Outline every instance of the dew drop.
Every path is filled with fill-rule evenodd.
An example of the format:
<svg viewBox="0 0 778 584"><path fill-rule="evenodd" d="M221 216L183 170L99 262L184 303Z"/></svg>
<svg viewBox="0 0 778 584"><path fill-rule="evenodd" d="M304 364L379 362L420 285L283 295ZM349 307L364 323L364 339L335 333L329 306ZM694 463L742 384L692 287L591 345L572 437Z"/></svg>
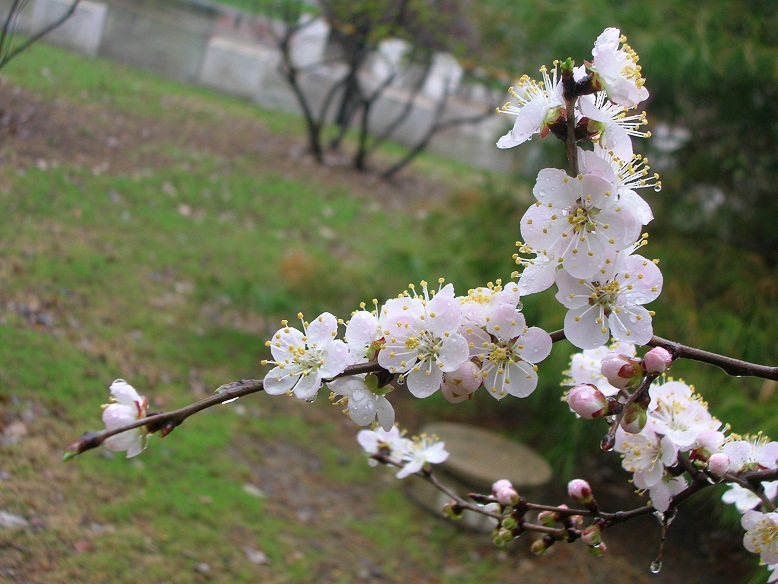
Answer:
<svg viewBox="0 0 778 584"><path fill-rule="evenodd" d="M615 444L615 436L608 434L602 438L600 445L601 449L604 451L610 452L613 451Z"/></svg>
<svg viewBox="0 0 778 584"><path fill-rule="evenodd" d="M313 403L315 402L317 398L317 394L315 394L309 397L303 399L307 403Z"/></svg>
<svg viewBox="0 0 778 584"><path fill-rule="evenodd" d="M652 574L658 574L661 570L662 566L662 562L659 559L652 561L649 568Z"/></svg>
<svg viewBox="0 0 778 584"><path fill-rule="evenodd" d="M657 183L654 187L654 191L656 192L660 192L662 190L662 186L658 184Z"/></svg>

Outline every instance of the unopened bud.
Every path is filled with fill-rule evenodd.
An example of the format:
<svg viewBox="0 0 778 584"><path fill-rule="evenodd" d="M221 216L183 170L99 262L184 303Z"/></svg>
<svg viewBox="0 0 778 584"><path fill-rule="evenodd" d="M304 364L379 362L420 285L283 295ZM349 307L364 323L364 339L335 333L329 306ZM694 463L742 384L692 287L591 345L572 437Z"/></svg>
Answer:
<svg viewBox="0 0 778 584"><path fill-rule="evenodd" d="M619 389L624 389L631 386L637 385L642 379L644 375L644 371L641 361L632 357L614 352L609 352L602 361L601 366L601 372L611 385Z"/></svg>
<svg viewBox="0 0 778 584"><path fill-rule="evenodd" d="M505 479L501 479L493 483L492 488L492 493L496 495L496 492L504 488L513 488L512 484L509 480Z"/></svg>
<svg viewBox="0 0 778 584"><path fill-rule="evenodd" d="M589 552L595 557L599 557L603 555L607 550L605 542L601 542L598 546L592 546L588 547Z"/></svg>
<svg viewBox="0 0 778 584"><path fill-rule="evenodd" d="M512 487L504 487L495 493L495 497L496 497L499 503L505 506L514 506L518 503L520 499L519 495L516 490Z"/></svg>
<svg viewBox="0 0 778 584"><path fill-rule="evenodd" d="M514 517L510 515L506 515L506 516L502 518L501 523L502 527L511 531L518 527L519 523Z"/></svg>
<svg viewBox="0 0 778 584"><path fill-rule="evenodd" d="M454 520L458 520L462 518L464 510L460 505L453 501L451 501L445 505L442 510L444 515L449 519Z"/></svg>
<svg viewBox="0 0 778 584"><path fill-rule="evenodd" d="M557 523L558 519L558 515L551 511L543 511L538 514L538 520L542 525L550 527Z"/></svg>
<svg viewBox="0 0 778 584"><path fill-rule="evenodd" d="M593 501L594 499L591 488L588 482L582 479L573 479L568 484L568 493L571 498L577 502L587 505Z"/></svg>
<svg viewBox="0 0 778 584"><path fill-rule="evenodd" d="M599 547L602 543L602 532L601 527L597 524L592 524L586 528L583 532L581 536L582 541L587 545L591 547Z"/></svg>
<svg viewBox="0 0 778 584"><path fill-rule="evenodd" d="M722 452L712 454L708 462L708 470L715 476L721 478L728 472L730 463L730 458Z"/></svg>
<svg viewBox="0 0 778 584"><path fill-rule="evenodd" d="M665 349L661 347L655 347L646 353L643 359L644 368L647 373L654 374L662 374L672 366L672 355Z"/></svg>
<svg viewBox="0 0 778 584"><path fill-rule="evenodd" d="M582 515L571 515L566 518L566 525L571 528L579 529L583 526L584 518Z"/></svg>
<svg viewBox="0 0 778 584"><path fill-rule="evenodd" d="M627 408L621 420L620 425L625 432L632 434L639 434L645 426L647 421L647 410L645 405L637 401L630 404Z"/></svg>
<svg viewBox="0 0 778 584"><path fill-rule="evenodd" d="M571 410L583 419L594 419L600 417L609 413L608 400L604 394L595 386L591 384L582 384L575 387L568 393L567 402Z"/></svg>
<svg viewBox="0 0 778 584"><path fill-rule="evenodd" d="M531 552L536 555L540 556L544 555L547 551L548 547L543 539L541 539L533 542L531 546Z"/></svg>

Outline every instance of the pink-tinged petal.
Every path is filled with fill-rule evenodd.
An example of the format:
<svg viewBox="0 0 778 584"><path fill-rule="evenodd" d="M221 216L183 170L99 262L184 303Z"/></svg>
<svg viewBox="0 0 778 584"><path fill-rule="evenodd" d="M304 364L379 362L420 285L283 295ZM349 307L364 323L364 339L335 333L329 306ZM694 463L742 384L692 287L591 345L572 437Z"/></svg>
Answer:
<svg viewBox="0 0 778 584"><path fill-rule="evenodd" d="M603 318L603 312L601 307L588 305L569 310L565 317L564 324L564 330L566 338L574 345L582 349L593 349L603 345L609 340L609 336L608 329L605 322L597 322L597 320Z"/></svg>
<svg viewBox="0 0 778 584"><path fill-rule="evenodd" d="M407 349L405 345L406 336L400 337L394 337L394 342L387 342L383 349L378 353L378 361L379 365L393 373L404 373L414 366L418 360L418 351L415 349Z"/></svg>
<svg viewBox="0 0 778 584"><path fill-rule="evenodd" d="M419 371L412 371L406 375L406 383L409 390L416 398L424 398L428 397L437 391L440 387L443 377L443 373L435 363L426 362L420 365Z"/></svg>
<svg viewBox="0 0 778 584"><path fill-rule="evenodd" d="M486 326L488 331L499 339L506 341L514 338L522 334L526 325L525 317L513 307L508 305L503 305L492 311Z"/></svg>
<svg viewBox="0 0 778 584"><path fill-rule="evenodd" d="M602 265L605 254L604 252L605 248L602 237L598 237L597 234L581 234L583 235L572 234L569 240L569 245L562 251L563 267L571 276L578 278L591 278L596 274Z"/></svg>
<svg viewBox="0 0 778 584"><path fill-rule="evenodd" d="M549 108L545 100L538 99L529 102L515 111L516 115L516 119L513 127L510 132L500 138L497 143L497 147L503 149L514 147L523 143L530 139L534 134L539 132L545 120Z"/></svg>
<svg viewBox="0 0 778 584"><path fill-rule="evenodd" d="M523 398L529 396L536 389L538 381L538 377L537 373L531 365L525 362L521 362L514 364L509 364L506 369L505 381L504 388L509 394L519 398Z"/></svg>
<svg viewBox="0 0 778 584"><path fill-rule="evenodd" d="M449 455L448 451L445 450L445 444L442 442L437 442L426 449L424 458L429 462L435 464L441 463L448 459Z"/></svg>
<svg viewBox="0 0 778 584"><path fill-rule="evenodd" d="M504 372L501 372L497 366L490 366L484 369L484 387L493 398L500 400L507 396L508 392L505 386L505 377Z"/></svg>
<svg viewBox="0 0 778 584"><path fill-rule="evenodd" d="M461 334L453 334L443 340L440 347L437 358L438 363L442 372L448 372L455 371L465 363L470 356L470 348L466 339Z"/></svg>
<svg viewBox="0 0 778 584"><path fill-rule="evenodd" d="M441 337L446 333L453 333L458 329L461 322L461 306L459 301L455 298L454 293L453 285L448 284L437 293L427 304L427 320L425 320L425 327L435 335Z"/></svg>
<svg viewBox="0 0 778 584"><path fill-rule="evenodd" d="M762 467L766 469L772 469L776 468L776 460L778 460L778 442L770 442L755 449L754 457L756 462Z"/></svg>
<svg viewBox="0 0 778 584"><path fill-rule="evenodd" d="M749 510L744 513L741 519L741 525L746 531L750 530L754 527L764 518L765 514L759 511ZM752 553L755 551L749 549ZM745 547L748 549L748 546Z"/></svg>
<svg viewBox="0 0 778 584"><path fill-rule="evenodd" d="M294 352L300 348L305 349L305 343L303 340L304 334L297 329L289 327L284 327L276 332L273 336L270 342L270 348L274 360L279 362L292 361L294 358Z"/></svg>
<svg viewBox="0 0 778 584"><path fill-rule="evenodd" d="M653 213L648 203L633 190L625 190L620 192L621 199L624 205L632 208L635 214L642 224L643 225L647 225L653 218Z"/></svg>
<svg viewBox="0 0 778 584"><path fill-rule="evenodd" d="M283 368L279 367L275 367L267 373L264 378L263 385L265 392L270 395L279 395L288 392L296 383L300 376L299 369L295 375L292 368L288 367Z"/></svg>
<svg viewBox="0 0 778 584"><path fill-rule="evenodd" d="M311 372L306 375L301 375L297 383L294 387L294 394L300 399L308 399L315 395L321 386L321 376L318 371L316 372Z"/></svg>
<svg viewBox="0 0 778 584"><path fill-rule="evenodd" d="M324 362L319 371L323 378L330 378L342 372L349 364L349 354L348 347L342 340L335 340L327 345L322 356Z"/></svg>
<svg viewBox="0 0 778 584"><path fill-rule="evenodd" d="M129 406L117 403L108 405L103 411L102 415L102 419L108 430L112 430L134 422L138 419L138 413L135 404Z"/></svg>
<svg viewBox="0 0 778 584"><path fill-rule="evenodd" d="M574 277L564 270L561 270L556 272L556 282L558 291L555 297L561 304L567 308L578 308L589 305L592 289L583 279Z"/></svg>
<svg viewBox="0 0 778 584"><path fill-rule="evenodd" d="M134 410L137 404L141 403L144 399L133 386L129 385L124 379L117 379L110 385L110 393L117 402L125 406L131 406Z"/></svg>
<svg viewBox="0 0 778 584"><path fill-rule="evenodd" d="M613 153L613 155L621 160L632 160L634 153L631 138L623 127L617 123L611 121L607 126L600 140L602 146Z"/></svg>
<svg viewBox="0 0 778 584"><path fill-rule="evenodd" d="M378 323L376 317L371 313L361 309L352 316L346 328L345 338L348 344L364 346L369 344L376 340L378 329Z"/></svg>
<svg viewBox="0 0 778 584"><path fill-rule="evenodd" d="M572 228L569 223L564 209L538 203L528 208L521 220L520 227L522 236L527 244L540 253L549 253L553 254L563 237L563 233L571 232Z"/></svg>
<svg viewBox="0 0 778 584"><path fill-rule="evenodd" d="M463 327L462 335L463 335L468 344L469 350L469 356L473 357L482 355L489 351L491 346L491 336L479 327Z"/></svg>
<svg viewBox="0 0 778 584"><path fill-rule="evenodd" d="M657 265L653 262L639 255L631 255L625 261L625 275L620 277L621 282L620 287L621 291L619 297L620 299L624 298L624 302L632 304L646 304L656 299L661 293L663 285L663 277ZM627 284L631 285L631 289L627 288Z"/></svg>
<svg viewBox="0 0 778 584"><path fill-rule="evenodd" d="M514 352L527 362L535 364L540 362L547 358L551 352L553 343L551 337L548 332L538 327L530 327L527 331L522 334L516 341L514 345Z"/></svg>
<svg viewBox="0 0 778 584"><path fill-rule="evenodd" d="M641 306L624 306L617 312L615 309L608 317L608 324L614 339L618 341L627 342L637 345L644 345L650 341L653 335L652 318L648 310Z"/></svg>
<svg viewBox="0 0 778 584"><path fill-rule="evenodd" d="M330 313L326 312L319 316L307 326L307 345L312 348L314 347L323 348L335 339L337 332L337 318Z"/></svg>
<svg viewBox="0 0 778 584"><path fill-rule="evenodd" d="M572 206L576 198L571 191L570 186L573 182L564 170L551 168L544 168L538 174L535 185L533 188L533 194L538 201L545 206L549 204L562 209Z"/></svg>
<svg viewBox="0 0 778 584"><path fill-rule="evenodd" d="M596 218L598 235L606 239L607 247L615 251L624 249L634 244L639 237L643 225L634 210L622 202L599 214Z"/></svg>
<svg viewBox="0 0 778 584"><path fill-rule="evenodd" d="M575 200L581 199L588 202L588 207L592 207L603 210L609 209L617 204L618 200L618 188L616 184L599 175L588 173L578 177L569 179L568 184L569 184Z"/></svg>
<svg viewBox="0 0 778 584"><path fill-rule="evenodd" d="M104 443L105 448L114 452L120 452L127 451L127 459L139 454L143 450L142 443L142 438L138 430L128 430L117 435L107 438Z"/></svg>
<svg viewBox="0 0 778 584"><path fill-rule="evenodd" d="M541 254L523 269L518 283L520 295L526 295L541 292L552 286L554 282L558 263L557 261Z"/></svg>

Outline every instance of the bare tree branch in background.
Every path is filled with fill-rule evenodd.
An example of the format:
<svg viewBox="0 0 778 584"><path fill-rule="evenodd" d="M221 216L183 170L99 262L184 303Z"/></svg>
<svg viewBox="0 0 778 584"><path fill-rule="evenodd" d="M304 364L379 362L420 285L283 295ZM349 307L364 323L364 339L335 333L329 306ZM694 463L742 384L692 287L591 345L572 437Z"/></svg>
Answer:
<svg viewBox="0 0 778 584"><path fill-rule="evenodd" d="M30 4L30 0L14 0L4 19L2 29L0 33L0 70L5 67L8 63L30 47L30 46L61 25L72 16L81 0L73 0L65 12L58 18L39 30L30 32L29 36L13 47L16 36L15 29L22 11Z"/></svg>

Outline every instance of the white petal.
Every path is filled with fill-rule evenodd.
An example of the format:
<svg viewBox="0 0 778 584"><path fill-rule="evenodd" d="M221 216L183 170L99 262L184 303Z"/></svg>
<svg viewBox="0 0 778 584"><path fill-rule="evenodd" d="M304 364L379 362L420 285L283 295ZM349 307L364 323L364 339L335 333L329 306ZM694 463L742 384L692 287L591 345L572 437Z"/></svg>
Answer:
<svg viewBox="0 0 778 584"><path fill-rule="evenodd" d="M536 364L547 358L551 352L553 343L551 337L548 332L538 327L531 327L519 337L514 345L514 352L518 354L522 359L530 363Z"/></svg>
<svg viewBox="0 0 778 584"><path fill-rule="evenodd" d="M428 397L437 391L440 387L443 377L443 373L435 363L426 362L421 364L419 371L412 371L406 375L406 383L410 392L417 398L424 398Z"/></svg>
<svg viewBox="0 0 778 584"><path fill-rule="evenodd" d="M543 99L536 99L527 103L516 111L516 118L512 130L498 140L497 147L503 149L514 147L523 143L530 139L534 134L539 132L548 112L548 105Z"/></svg>
<svg viewBox="0 0 778 584"><path fill-rule="evenodd" d="M328 344L323 352L322 357L324 361L319 370L321 377L326 378L330 378L342 372L349 364L349 353L347 345L342 340L335 340Z"/></svg>
<svg viewBox="0 0 778 584"><path fill-rule="evenodd" d="M445 338L441 344L437 358L438 362L441 365L440 369L443 373L457 370L466 362L470 355L470 349L467 341L461 334L453 334Z"/></svg>
<svg viewBox="0 0 778 584"><path fill-rule="evenodd" d="M641 306L622 307L621 312L613 311L607 318L610 329L614 339L618 341L633 343L637 345L644 345L650 341L653 335L652 318L648 310Z"/></svg>
<svg viewBox="0 0 778 584"><path fill-rule="evenodd" d="M314 347L323 348L329 344L336 337L338 323L336 317L330 313L326 312L319 316L312 322L308 326L306 332L308 347Z"/></svg>
<svg viewBox="0 0 778 584"><path fill-rule="evenodd" d="M606 323L597 323L596 319L602 316L602 311L601 307L592 307L587 305L569 310L565 317L564 324L564 330L566 338L574 345L582 349L594 349L608 342L609 335Z"/></svg>
<svg viewBox="0 0 778 584"><path fill-rule="evenodd" d="M283 394L290 390L296 383L300 375L299 370L296 374L290 367L280 368L282 367L276 367L269 371L266 375L263 382L263 386L266 393L270 395L278 395Z"/></svg>
<svg viewBox="0 0 778 584"><path fill-rule="evenodd" d="M294 388L294 394L300 399L308 399L315 395L321 386L321 376L318 372L300 376L299 380Z"/></svg>

